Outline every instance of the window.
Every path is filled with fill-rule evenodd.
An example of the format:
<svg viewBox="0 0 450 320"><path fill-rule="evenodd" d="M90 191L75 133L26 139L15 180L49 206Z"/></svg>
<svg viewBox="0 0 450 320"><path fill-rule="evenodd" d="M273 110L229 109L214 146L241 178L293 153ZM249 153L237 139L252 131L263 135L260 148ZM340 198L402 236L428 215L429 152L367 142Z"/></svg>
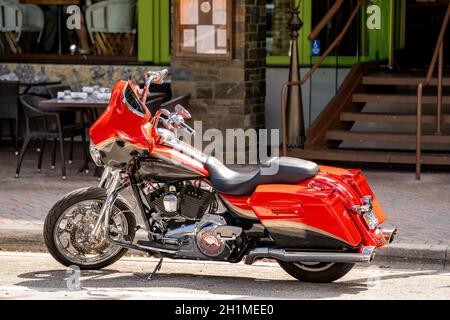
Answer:
<svg viewBox="0 0 450 320"><path fill-rule="evenodd" d="M357 4L357 0L345 0L336 14L324 28L317 38L320 42L321 46L321 53L325 52L337 37L344 27L350 16ZM359 53L359 46L360 42L359 35L359 30L360 28L356 17L350 28L344 37L341 43L337 48L338 54L342 56L357 56ZM335 0L321 0L319 1L312 1L312 26L317 26L322 19L335 3Z"/></svg>
<svg viewBox="0 0 450 320"><path fill-rule="evenodd" d="M393 10L393 2L389 0L366 0L361 11L355 19L351 27L338 47L337 52L338 59L332 54L324 61L323 65L335 65L336 61L340 65L351 65L358 61L366 61L378 59L384 59L389 58L391 30L390 23ZM291 0L267 0L267 35L266 39L267 53L267 65L289 66L290 39L287 24L291 15L290 8ZM296 4L300 6L300 18L304 24L299 33L298 42L300 64L309 65L317 61L318 57L311 57L311 43L307 38L313 29L330 9L335 2L334 0L295 0ZM325 27L317 38L320 42L320 54L323 54L336 38L345 25L357 3L357 0L345 0L338 12ZM378 5L381 9L381 30L369 30L365 27L367 16L366 12L368 5Z"/></svg>
<svg viewBox="0 0 450 320"><path fill-rule="evenodd" d="M52 1L32 0L6 0L0 2L0 55L7 60L65 60L104 61L121 63L135 61L163 64L170 61L170 0L79 0L80 5L67 6L59 5L51 5Z"/></svg>
<svg viewBox="0 0 450 320"><path fill-rule="evenodd" d="M267 54L270 56L285 56L289 55L290 45L289 28L288 30L287 23L291 15L290 12L290 8L291 0L268 0L266 8L267 8L267 35L266 42Z"/></svg>

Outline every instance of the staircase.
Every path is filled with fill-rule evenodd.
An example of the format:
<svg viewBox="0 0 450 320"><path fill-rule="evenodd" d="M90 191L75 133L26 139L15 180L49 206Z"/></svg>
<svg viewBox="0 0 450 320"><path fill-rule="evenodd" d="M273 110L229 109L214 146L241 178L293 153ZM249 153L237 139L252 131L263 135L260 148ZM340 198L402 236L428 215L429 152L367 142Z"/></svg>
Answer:
<svg viewBox="0 0 450 320"><path fill-rule="evenodd" d="M338 93L319 116L308 131L307 138L304 149L288 149L288 155L314 160L324 160L392 164L415 164L417 85L426 77L419 74L394 74L383 72L373 63L363 63L355 66L351 71L341 87ZM444 78L443 82L444 90L443 103L442 134L436 134L437 79L432 79L431 84L424 92L423 103L423 128L422 141L423 145L422 164L433 165L450 165L450 91L445 91L446 87L450 87L450 78Z"/></svg>

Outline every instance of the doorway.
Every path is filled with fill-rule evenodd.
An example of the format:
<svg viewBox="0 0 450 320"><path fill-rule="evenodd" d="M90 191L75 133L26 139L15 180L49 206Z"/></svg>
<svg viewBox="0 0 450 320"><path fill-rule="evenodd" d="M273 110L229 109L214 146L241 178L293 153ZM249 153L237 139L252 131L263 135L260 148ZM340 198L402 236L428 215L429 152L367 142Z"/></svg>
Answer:
<svg viewBox="0 0 450 320"><path fill-rule="evenodd" d="M405 20L403 29L404 35L404 48L397 51L397 61L403 69L423 69L429 66L444 18L448 2L444 0L425 1L415 0L406 0L406 5L404 9ZM450 35L447 31L444 43L444 64L450 65L450 57L446 54L450 48Z"/></svg>

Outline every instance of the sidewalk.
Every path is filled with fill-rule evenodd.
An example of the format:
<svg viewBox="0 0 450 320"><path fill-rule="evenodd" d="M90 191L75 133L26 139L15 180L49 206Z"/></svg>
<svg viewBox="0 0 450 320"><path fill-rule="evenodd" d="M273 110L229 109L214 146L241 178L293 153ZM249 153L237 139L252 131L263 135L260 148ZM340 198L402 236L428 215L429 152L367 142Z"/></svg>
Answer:
<svg viewBox="0 0 450 320"><path fill-rule="evenodd" d="M429 262L443 266L450 266L450 173L425 173L421 182L415 182L413 172L396 172L369 169L364 171L380 202L389 218L387 226L394 225L400 230L394 243L378 252L377 260L416 262ZM65 194L77 188L97 185L97 179L92 176L92 172L88 174L77 172L81 164L81 160L76 158L73 165L68 165L68 178L65 182L61 180L58 162L55 170L50 169L49 150L46 150L41 174L36 173L37 154L32 149L26 154L19 180L14 178L15 166L17 160L12 151L3 147L0 151L0 174L2 178L0 186L0 249L41 251L45 249L42 240L42 227L46 214L54 203ZM80 159L80 153L76 153Z"/></svg>

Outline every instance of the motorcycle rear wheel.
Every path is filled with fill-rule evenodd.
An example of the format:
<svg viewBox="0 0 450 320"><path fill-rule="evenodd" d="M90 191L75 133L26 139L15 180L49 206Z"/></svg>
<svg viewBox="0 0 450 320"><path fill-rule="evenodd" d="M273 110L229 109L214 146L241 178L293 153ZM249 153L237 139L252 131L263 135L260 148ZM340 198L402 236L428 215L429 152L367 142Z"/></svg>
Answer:
<svg viewBox="0 0 450 320"><path fill-rule="evenodd" d="M89 222L84 224L86 214L82 209L94 211L94 204L97 211L104 202L106 198L106 190L102 188L83 188L72 192L65 196L53 206L46 218L43 232L45 243L49 252L57 261L66 266L70 266L74 265L83 270L96 270L109 266L121 258L128 250L114 245L102 238L94 249L90 246L86 251L99 251L98 256L93 255L92 252L79 252L83 247L78 242L80 241L79 236L88 223L92 229L93 221L87 220ZM124 200L119 197L115 202L113 207L114 217L119 218L120 230L117 229L121 236L126 235L132 240L134 239L136 228L136 221L130 207ZM69 239L64 239L65 246L60 236L64 232L70 234ZM78 215L82 218L76 223L71 221ZM92 208L86 209L85 205L92 203ZM64 218L72 222L63 221ZM103 232L103 225L100 231ZM70 224L69 228L66 224Z"/></svg>
<svg viewBox="0 0 450 320"><path fill-rule="evenodd" d="M278 262L281 268L293 277L303 282L318 283L330 283L335 281L341 278L347 274L354 266L354 264L336 263L317 263L313 264L295 263L279 261Z"/></svg>

